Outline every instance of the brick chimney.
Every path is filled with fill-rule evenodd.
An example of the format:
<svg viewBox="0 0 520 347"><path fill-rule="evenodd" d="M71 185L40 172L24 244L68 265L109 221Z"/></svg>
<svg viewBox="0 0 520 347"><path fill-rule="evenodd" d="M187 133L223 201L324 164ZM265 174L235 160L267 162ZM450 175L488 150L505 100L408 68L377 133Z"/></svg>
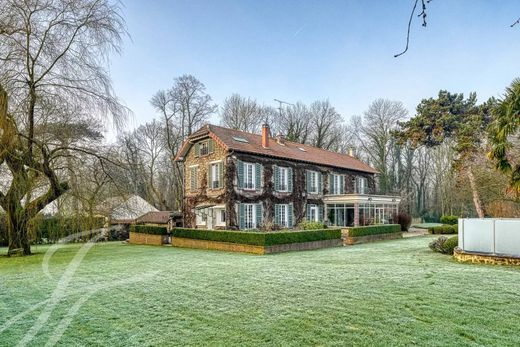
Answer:
<svg viewBox="0 0 520 347"><path fill-rule="evenodd" d="M267 148L269 147L270 129L268 124L263 124L262 129L262 147Z"/></svg>

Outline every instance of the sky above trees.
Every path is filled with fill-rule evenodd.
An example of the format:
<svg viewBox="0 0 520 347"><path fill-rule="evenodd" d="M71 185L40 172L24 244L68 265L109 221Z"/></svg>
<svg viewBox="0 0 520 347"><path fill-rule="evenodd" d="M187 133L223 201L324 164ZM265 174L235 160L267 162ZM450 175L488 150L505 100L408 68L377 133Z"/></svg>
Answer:
<svg viewBox="0 0 520 347"><path fill-rule="evenodd" d="M442 89L468 94L475 90L480 101L500 95L515 76L519 76L520 46L520 27L509 27L520 15L520 6L517 1L489 1L485 0L433 1L428 5L428 27L422 28L420 18L413 18L410 49L403 57L392 57L404 49L407 24L413 1L286 1L282 3L277 1L149 1L126 0L124 10L131 39L126 40L122 54L113 58L111 68L115 89L122 101L133 110L134 116L127 128L133 128L158 116L148 101L155 92L172 84L175 77L188 73L193 75L206 85L207 91L219 105L233 93L256 99L261 103L275 106L274 97L293 103L300 101L308 103L318 99L328 99L345 119L362 114L373 100L381 97L402 102L412 115L421 98L433 97Z"/></svg>

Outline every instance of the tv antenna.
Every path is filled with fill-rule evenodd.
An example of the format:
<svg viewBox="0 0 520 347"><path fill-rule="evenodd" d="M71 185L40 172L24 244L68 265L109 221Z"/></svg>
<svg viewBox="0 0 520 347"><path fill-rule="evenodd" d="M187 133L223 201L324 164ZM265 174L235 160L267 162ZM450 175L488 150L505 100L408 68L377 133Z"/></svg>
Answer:
<svg viewBox="0 0 520 347"><path fill-rule="evenodd" d="M274 99L274 101L279 103L279 108L278 106L279 113L280 119L282 115L282 105L286 105L295 106L294 104L284 101L278 99Z"/></svg>

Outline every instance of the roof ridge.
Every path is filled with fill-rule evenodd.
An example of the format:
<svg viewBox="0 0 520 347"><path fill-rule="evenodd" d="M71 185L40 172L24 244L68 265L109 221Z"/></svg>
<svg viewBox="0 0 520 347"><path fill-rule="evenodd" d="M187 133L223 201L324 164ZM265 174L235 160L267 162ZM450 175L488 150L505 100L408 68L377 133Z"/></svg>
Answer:
<svg viewBox="0 0 520 347"><path fill-rule="evenodd" d="M346 153L343 153L319 147L301 143L293 141L287 140L285 142L299 146L303 146L308 147L322 151L342 155L361 161L361 160L357 158ZM228 128L219 125L215 125L213 124L209 123L207 124L211 132L211 127L215 127L226 130L231 130L231 131L243 133L255 136L261 137L263 135L254 133L236 129ZM270 136L271 139L276 139L276 137Z"/></svg>

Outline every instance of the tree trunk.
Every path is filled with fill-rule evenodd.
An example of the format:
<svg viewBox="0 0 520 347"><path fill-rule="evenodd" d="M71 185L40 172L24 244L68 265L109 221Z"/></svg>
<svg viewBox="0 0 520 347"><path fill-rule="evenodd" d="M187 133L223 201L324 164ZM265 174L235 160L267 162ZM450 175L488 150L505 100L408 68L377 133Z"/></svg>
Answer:
<svg viewBox="0 0 520 347"><path fill-rule="evenodd" d="M18 250L22 250L19 252L24 255L30 255L31 251L28 232L28 221L25 216L25 212L22 210L17 211L7 210L6 214L8 237L8 255L18 253Z"/></svg>
<svg viewBox="0 0 520 347"><path fill-rule="evenodd" d="M477 187L476 181L471 168L467 168L466 171L469 180L470 186L472 192L474 205L479 218L484 218L485 216L485 209L480 197Z"/></svg>

